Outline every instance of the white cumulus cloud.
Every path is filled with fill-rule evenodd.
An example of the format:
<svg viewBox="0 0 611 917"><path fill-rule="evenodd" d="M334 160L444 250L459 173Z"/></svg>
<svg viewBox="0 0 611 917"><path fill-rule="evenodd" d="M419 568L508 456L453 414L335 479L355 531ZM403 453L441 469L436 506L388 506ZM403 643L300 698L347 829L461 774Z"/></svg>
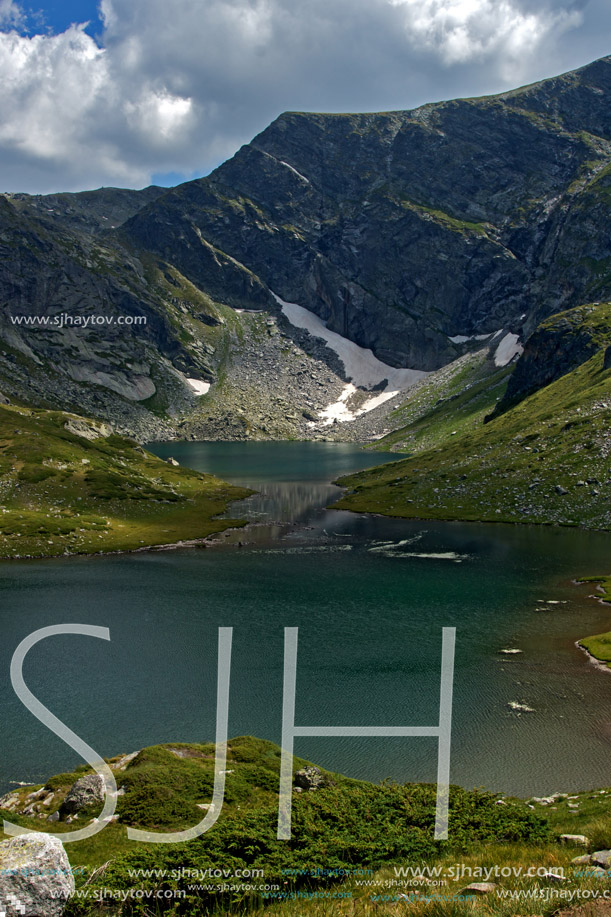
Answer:
<svg viewBox="0 0 611 917"><path fill-rule="evenodd" d="M498 91L583 64L607 52L611 28L608 0L299 0L122 0L101 0L102 32L96 42L82 26L72 26L61 34L26 34L21 11L13 0L0 0L0 190L68 190L110 184L144 186L155 173L203 174L250 139L283 110L358 111L407 108L436 99Z"/></svg>
<svg viewBox="0 0 611 917"><path fill-rule="evenodd" d="M524 9L511 0L390 0L391 4L404 9L406 34L412 43L421 44L440 55L447 65L496 56L497 63L508 76L515 71L516 63L521 60L528 67L531 63L531 57L544 40L552 34L579 26L583 18L582 13L574 9L546 9L543 5L536 11Z"/></svg>

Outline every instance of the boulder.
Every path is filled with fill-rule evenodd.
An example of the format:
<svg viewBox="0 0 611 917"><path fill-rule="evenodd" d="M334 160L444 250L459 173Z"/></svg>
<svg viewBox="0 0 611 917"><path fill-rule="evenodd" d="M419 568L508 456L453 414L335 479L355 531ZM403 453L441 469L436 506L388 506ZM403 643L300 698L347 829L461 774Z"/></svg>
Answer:
<svg viewBox="0 0 611 917"><path fill-rule="evenodd" d="M91 774L81 778L74 783L68 793L61 806L61 814L65 815L77 813L83 809L96 804L100 804L104 802L105 794L105 786L103 776L96 774Z"/></svg>
<svg viewBox="0 0 611 917"><path fill-rule="evenodd" d="M318 790L326 785L326 781L319 768L312 766L308 766L295 773L294 779L294 783L296 787L306 790Z"/></svg>
<svg viewBox="0 0 611 917"><path fill-rule="evenodd" d="M102 437L106 438L112 434L112 429L108 424L99 422L92 420L87 420L76 418L69 418L64 424L64 428L72 434L91 441Z"/></svg>
<svg viewBox="0 0 611 917"><path fill-rule="evenodd" d="M589 846L589 840L586 836L578 834L562 834L560 837L561 844L562 843L575 846L583 846L585 847Z"/></svg>
<svg viewBox="0 0 611 917"><path fill-rule="evenodd" d="M459 895L464 896L479 895L483 895L491 893L495 891L498 886L494 883L489 883L486 882L482 883L472 883L460 890Z"/></svg>
<svg viewBox="0 0 611 917"><path fill-rule="evenodd" d="M74 878L63 846L58 839L42 832L17 836L0 843L0 912L9 917L20 915L28 917L61 917L68 899L74 892Z"/></svg>
<svg viewBox="0 0 611 917"><path fill-rule="evenodd" d="M601 878L608 879L608 874L606 869L597 866L587 871L587 877L596 878Z"/></svg>
<svg viewBox="0 0 611 917"><path fill-rule="evenodd" d="M591 856L591 862L596 866L606 869L611 869L611 850L606 849L604 850L595 851Z"/></svg>

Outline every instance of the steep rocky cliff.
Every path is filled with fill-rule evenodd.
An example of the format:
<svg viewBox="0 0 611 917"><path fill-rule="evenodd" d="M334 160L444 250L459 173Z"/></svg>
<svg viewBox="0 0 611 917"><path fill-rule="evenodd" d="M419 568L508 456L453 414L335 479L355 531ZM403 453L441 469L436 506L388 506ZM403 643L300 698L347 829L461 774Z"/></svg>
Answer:
<svg viewBox="0 0 611 917"><path fill-rule="evenodd" d="M431 372L478 348L526 339L546 317L585 302L611 298L611 243L607 218L611 189L611 57L577 71L499 96L431 104L414 111L343 115L286 113L209 176L167 191L153 187L139 192L111 189L75 194L0 196L0 342L0 388L27 402L82 411L117 422L120 429L146 437L186 434L206 435L206 417L213 417L214 436L222 433L220 393L229 391L235 366L251 380L261 422L248 427L248 436L310 435L301 412L319 417L324 405L316 403L317 378L296 405L296 419L286 425L286 412L262 411L283 392L258 383L262 351L243 312L262 312L263 321L281 320L278 299L306 307L339 334L374 353L385 365ZM272 361L269 378L283 378L286 353L305 348L332 370L326 402L334 402L348 377L332 352L307 341L285 322L280 337L264 359ZM258 358L250 369L244 362L249 352Z"/></svg>
<svg viewBox="0 0 611 917"><path fill-rule="evenodd" d="M129 239L172 260L194 283L206 285L208 267L194 256L203 240L239 260L285 300L298 302L320 315L334 330L369 348L385 362L431 371L464 352L466 337L509 329L524 336L546 315L591 298L602 298L611 283L608 260L611 253L606 220L611 144L611 116L607 100L611 84L611 59L604 59L579 71L501 96L428 105L415 111L352 115L286 113L207 178L180 186L141 210L121 229Z"/></svg>
<svg viewBox="0 0 611 917"><path fill-rule="evenodd" d="M509 379L506 392L489 419L501 414L530 395L560 378L585 363L595 354L611 345L611 305L607 303L594 303L563 312L552 316L540 325L527 341L524 352ZM604 369L609 368L606 356Z"/></svg>
<svg viewBox="0 0 611 917"><path fill-rule="evenodd" d="M534 333L508 382L507 395L485 425L481 423L484 410L500 392L502 370L482 379L481 369L462 375L462 390L445 392L445 403L427 396L428 382L404 405L403 428L378 444L382 448L398 444L411 453L408 458L344 478L342 483L352 490L336 507L403 517L535 523L576 526L611 531L611 374L606 354L611 341L611 302L578 307L547 319Z"/></svg>

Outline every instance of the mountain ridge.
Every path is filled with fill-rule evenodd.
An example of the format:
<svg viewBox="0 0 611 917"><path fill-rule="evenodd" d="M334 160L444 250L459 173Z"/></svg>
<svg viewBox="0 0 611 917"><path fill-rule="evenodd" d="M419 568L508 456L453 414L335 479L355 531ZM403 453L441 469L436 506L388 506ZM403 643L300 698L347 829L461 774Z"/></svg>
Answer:
<svg viewBox="0 0 611 917"><path fill-rule="evenodd" d="M283 328L272 358L274 378L287 350L305 343L294 328L282 322L277 298L306 307L335 331L391 366L435 372L480 346L479 339L501 342L508 333L523 343L548 316L583 303L611 299L611 244L606 227L611 187L611 58L607 57L572 72L494 96L430 103L410 111L356 114L284 113L209 176L168 189L105 189L73 195L4 195L0 202L0 296L6 307L0 319L0 388L19 401L86 413L116 423L121 432L147 439L206 433L206 424L218 436L227 386L247 340L256 345L244 313L258 312ZM296 419L287 425L279 414L251 425L244 435L256 437L336 435L301 419L301 411L312 412L312 391L296 404ZM63 313L88 316L99 312L113 320L105 328L53 329L14 324L16 313L41 321ZM333 403L342 380L333 353L321 351L313 338L308 346L334 371L327 401ZM117 326L123 315L147 319L141 328ZM255 402L275 401L255 380Z"/></svg>

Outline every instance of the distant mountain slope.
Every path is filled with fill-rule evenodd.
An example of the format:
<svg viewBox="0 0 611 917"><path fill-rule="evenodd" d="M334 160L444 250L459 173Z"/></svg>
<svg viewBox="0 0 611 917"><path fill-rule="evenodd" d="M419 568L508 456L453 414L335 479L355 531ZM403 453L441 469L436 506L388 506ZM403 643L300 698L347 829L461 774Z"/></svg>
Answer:
<svg viewBox="0 0 611 917"><path fill-rule="evenodd" d="M135 214L144 206L150 203L166 192L166 188L150 186L139 191L117 188L102 188L90 191L34 195L15 193L6 196L20 212L28 212L32 215L44 218L47 222L58 226L91 232L103 232L116 227Z"/></svg>
<svg viewBox="0 0 611 917"><path fill-rule="evenodd" d="M565 339L567 325L579 329L589 323L597 343L594 354L581 360L577 365L484 425L480 424L452 435L452 406L448 403L441 436L435 411L428 416L428 429L433 439L420 447L409 426L401 430L401 438L417 451L410 458L344 478L341 483L351 491L336 504L337 508L375 512L409 518L432 518L576 525L605 530L611 529L611 367L606 369L605 352L611 340L611 303L580 307L555 317L544 325L549 340L555 333L559 340ZM460 398L456 401L457 427L464 404ZM417 418L414 432L422 436L422 420ZM547 356L540 352L539 359L544 364ZM534 355L530 367L535 371Z"/></svg>
<svg viewBox="0 0 611 917"><path fill-rule="evenodd" d="M286 113L209 176L171 189L105 189L79 194L0 195L0 390L25 403L84 412L113 422L120 429L145 439L179 435L272 437L319 435L302 420L338 400L337 386L347 379L333 354L314 345L309 350L330 367L330 382L318 403L317 380L300 370L288 387L296 391L295 416L287 423L272 406L284 396L285 356L307 343L285 322L274 350L258 348L251 324L240 312L261 311L263 322L282 322L277 298L309 309L335 332L375 354L385 365L435 371L486 345L516 356L529 335L548 316L584 302L611 299L611 239L607 228L611 190L611 57L574 72L497 96L426 105L414 111L346 115ZM254 424L236 422L236 410L249 412L249 398L259 418ZM261 383L261 365L272 359L265 383ZM510 386L508 399L521 378L525 361ZM63 315L89 325L61 324Z"/></svg>
<svg viewBox="0 0 611 917"><path fill-rule="evenodd" d="M464 342L450 340L507 328L524 336L545 316L588 299L611 295L611 245L606 228L611 140L611 58L605 58L581 70L500 96L427 105L414 111L351 115L286 113L207 178L182 185L140 210L121 230L133 243L163 255L198 285L206 285L206 264L195 257L204 240L242 263L285 300L302 304L322 317L333 329L375 352L384 362L430 370L449 362L464 351Z"/></svg>
<svg viewBox="0 0 611 917"><path fill-rule="evenodd" d="M133 432L143 427L167 429L167 418L190 409L195 399L186 379L213 380L215 330L225 322L210 297L200 291L172 268L152 257L116 245L96 222L101 210L92 205L85 219L96 225L76 229L69 214L47 213L45 207L32 205L31 201L0 196L0 293L3 305L0 315L0 388L10 395L33 404L71 409L110 419ZM105 191L91 193L104 197Z"/></svg>

